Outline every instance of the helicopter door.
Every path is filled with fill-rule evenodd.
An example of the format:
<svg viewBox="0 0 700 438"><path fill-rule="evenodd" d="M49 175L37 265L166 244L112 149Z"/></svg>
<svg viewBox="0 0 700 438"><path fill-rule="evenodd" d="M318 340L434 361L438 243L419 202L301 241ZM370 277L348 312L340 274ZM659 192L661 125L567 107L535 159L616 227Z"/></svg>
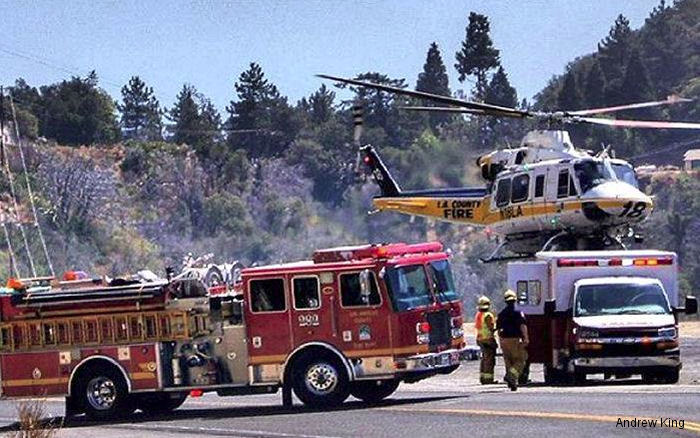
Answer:
<svg viewBox="0 0 700 438"><path fill-rule="evenodd" d="M547 210L547 201L545 196L545 192L547 184L547 169L538 169L533 172L532 176L534 183L531 183L531 195L530 199L533 206L536 207L545 207L540 209L535 208L543 213L536 216L538 224L542 227L546 227L548 225L549 221Z"/></svg>

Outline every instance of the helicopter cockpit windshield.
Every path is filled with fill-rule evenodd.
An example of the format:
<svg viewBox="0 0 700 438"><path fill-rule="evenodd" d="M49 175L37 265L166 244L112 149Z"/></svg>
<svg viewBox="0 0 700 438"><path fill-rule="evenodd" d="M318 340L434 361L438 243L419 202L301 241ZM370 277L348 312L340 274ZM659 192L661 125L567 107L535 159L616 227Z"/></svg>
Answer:
<svg viewBox="0 0 700 438"><path fill-rule="evenodd" d="M639 188L637 177L633 167L629 164L625 162L618 162L612 161L611 164L614 171L618 180L625 182L631 185L636 188Z"/></svg>
<svg viewBox="0 0 700 438"><path fill-rule="evenodd" d="M603 161L585 160L574 164L574 169L582 192L584 193L596 186L606 182L615 180L616 178L610 167Z"/></svg>

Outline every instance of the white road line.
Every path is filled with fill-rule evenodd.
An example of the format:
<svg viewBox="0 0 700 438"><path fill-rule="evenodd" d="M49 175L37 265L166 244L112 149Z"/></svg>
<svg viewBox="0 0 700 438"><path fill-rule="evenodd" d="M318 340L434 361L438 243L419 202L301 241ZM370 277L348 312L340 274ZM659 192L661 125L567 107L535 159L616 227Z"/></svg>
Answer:
<svg viewBox="0 0 700 438"><path fill-rule="evenodd" d="M178 432L189 433L222 434L232 436L252 436L269 437L292 438L342 438L337 436L323 435L314 435L287 433L258 430L229 429L208 427L194 427L167 425L156 423L152 423L146 426L134 424L129 424L114 426L106 426L106 428L115 429L150 430L156 431L167 430Z"/></svg>

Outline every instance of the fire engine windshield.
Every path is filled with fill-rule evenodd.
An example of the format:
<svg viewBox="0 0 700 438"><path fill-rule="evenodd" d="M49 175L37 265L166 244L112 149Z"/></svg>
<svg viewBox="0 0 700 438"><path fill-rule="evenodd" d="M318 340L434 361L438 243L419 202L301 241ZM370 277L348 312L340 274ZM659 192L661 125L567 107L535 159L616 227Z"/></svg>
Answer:
<svg viewBox="0 0 700 438"><path fill-rule="evenodd" d="M603 162L590 160L577 163L574 166L576 176L579 181L581 191L584 193L594 187L608 181L614 180L615 178L610 168Z"/></svg>
<svg viewBox="0 0 700 438"><path fill-rule="evenodd" d="M410 265L396 268L387 268L385 276L391 299L395 310L400 311L408 310L431 304L432 302L428 280L423 265Z"/></svg>
<svg viewBox="0 0 700 438"><path fill-rule="evenodd" d="M440 302L445 302L459 300L461 297L459 293L455 290L453 278L449 262L446 260L440 260L429 263L429 270L436 294Z"/></svg>
<svg viewBox="0 0 700 438"><path fill-rule="evenodd" d="M665 293L658 284L648 284L618 283L617 284L585 285L578 288L574 306L574 316L589 316L635 314L667 314L671 312Z"/></svg>

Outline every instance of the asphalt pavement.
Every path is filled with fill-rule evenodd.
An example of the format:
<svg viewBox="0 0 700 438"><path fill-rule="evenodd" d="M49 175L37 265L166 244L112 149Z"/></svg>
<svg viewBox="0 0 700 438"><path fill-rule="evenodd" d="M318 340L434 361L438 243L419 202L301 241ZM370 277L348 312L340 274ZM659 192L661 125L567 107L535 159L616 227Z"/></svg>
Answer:
<svg viewBox="0 0 700 438"><path fill-rule="evenodd" d="M62 437L164 437L168 436L297 437L347 437L520 436L554 436L579 437L602 436L700 436L700 338L684 338L682 342L684 368L680 383L673 385L645 385L638 378L612 382L593 378L584 386L549 387L543 384L540 366L533 366L532 383L516 392L511 392L502 384L484 386L478 385L478 362L467 362L451 375L437 377L414 384L402 384L393 397L379 404L367 405L351 398L341 407L330 410L317 410L304 407L296 400L293 408L288 409L281 407L281 394L237 397L220 397L212 395L189 399L180 409L166 416L150 417L138 413L124 421L98 424L79 417L64 424L56 435ZM0 433L16 431L15 422L17 401L2 401L0 405ZM44 400L48 421L62 422L63 400L58 397ZM656 426L630 427L642 420L656 420ZM499 357L499 373L503 366Z"/></svg>

